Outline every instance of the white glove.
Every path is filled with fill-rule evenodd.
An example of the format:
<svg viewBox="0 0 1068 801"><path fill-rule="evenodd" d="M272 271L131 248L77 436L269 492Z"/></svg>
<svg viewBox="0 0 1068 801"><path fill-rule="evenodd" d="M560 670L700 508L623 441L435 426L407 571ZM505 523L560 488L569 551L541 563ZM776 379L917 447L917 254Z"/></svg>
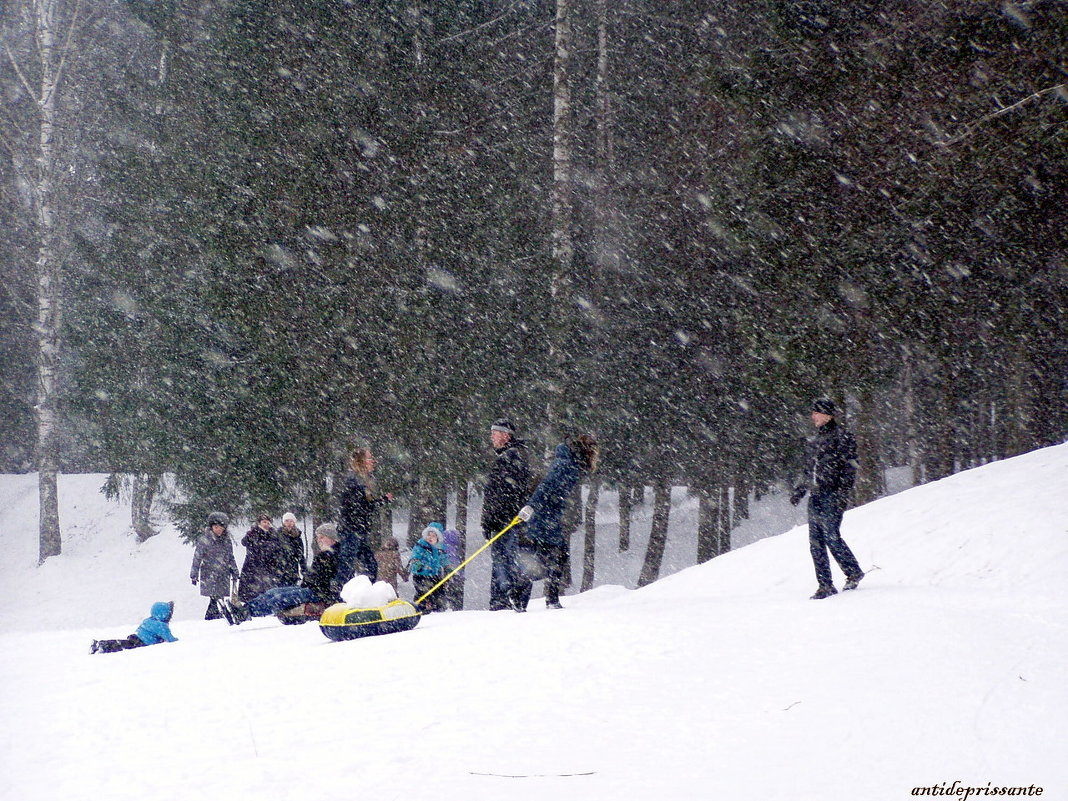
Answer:
<svg viewBox="0 0 1068 801"><path fill-rule="evenodd" d="M529 521L533 515L534 509L530 505L526 505L517 513L517 517L524 522Z"/></svg>

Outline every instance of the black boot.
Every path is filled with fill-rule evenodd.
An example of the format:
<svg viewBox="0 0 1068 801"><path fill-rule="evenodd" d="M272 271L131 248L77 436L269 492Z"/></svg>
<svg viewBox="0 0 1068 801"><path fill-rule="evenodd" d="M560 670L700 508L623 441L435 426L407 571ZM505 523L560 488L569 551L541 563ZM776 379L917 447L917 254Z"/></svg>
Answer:
<svg viewBox="0 0 1068 801"><path fill-rule="evenodd" d="M820 585L815 593L811 597L811 599L820 600L838 593L837 592L833 585Z"/></svg>

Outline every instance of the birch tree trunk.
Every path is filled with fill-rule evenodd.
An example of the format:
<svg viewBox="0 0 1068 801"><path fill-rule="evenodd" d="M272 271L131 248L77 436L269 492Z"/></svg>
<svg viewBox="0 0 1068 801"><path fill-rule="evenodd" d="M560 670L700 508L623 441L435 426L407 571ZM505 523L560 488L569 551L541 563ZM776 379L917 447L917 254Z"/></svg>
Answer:
<svg viewBox="0 0 1068 801"><path fill-rule="evenodd" d="M552 437L559 429L564 372L566 331L564 323L570 311L567 307L574 250L572 231L572 132L570 54L572 36L569 0L556 0L555 49L553 83L553 177L551 197L551 245L549 367L551 377L546 412L546 423Z"/></svg>
<svg viewBox="0 0 1068 801"><path fill-rule="evenodd" d="M463 478L458 484L457 491L455 530L459 533L458 543L458 557L461 562L466 559L467 551L467 517L469 498L469 483ZM465 607L465 577L463 571L451 580L456 585L454 590L455 596L461 610Z"/></svg>
<svg viewBox="0 0 1068 801"><path fill-rule="evenodd" d="M56 43L56 16L58 0L36 0L36 37L40 62L40 89L37 101L39 120L39 146L35 192L38 253L36 265L37 313L36 325L38 378L36 412L38 441L39 503L39 562L62 552L58 504L59 426L57 391L61 314L61 278L56 249L55 178L55 139L58 88L61 77L61 53Z"/></svg>

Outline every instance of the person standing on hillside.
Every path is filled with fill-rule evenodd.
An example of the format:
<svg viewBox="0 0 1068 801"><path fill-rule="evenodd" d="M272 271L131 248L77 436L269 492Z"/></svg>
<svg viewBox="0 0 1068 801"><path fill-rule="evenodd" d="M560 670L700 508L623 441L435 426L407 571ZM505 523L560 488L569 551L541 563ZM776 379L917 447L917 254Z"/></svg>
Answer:
<svg viewBox="0 0 1068 801"><path fill-rule="evenodd" d="M568 502L583 476L596 471L600 455L600 448L593 434L586 433L569 438L558 446L545 477L536 489L526 505L516 514L521 520L528 521L526 536L534 542L538 559L543 563L546 570L544 592L547 609L563 609L559 599L568 552L568 545L563 526L563 516ZM525 611L525 602L518 611ZM524 596L529 599L529 591Z"/></svg>
<svg viewBox="0 0 1068 801"><path fill-rule="evenodd" d="M481 526L485 537L488 541L512 521L522 506L527 495L530 473L524 441L517 438L514 425L508 419L497 419L491 427L490 438L496 457L485 482ZM489 607L491 611L516 608L518 603L515 598L517 533L514 528L491 545L492 569Z"/></svg>
<svg viewBox="0 0 1068 801"><path fill-rule="evenodd" d="M263 513L258 516L256 524L242 537L241 544L247 549L241 570L238 596L242 602L246 602L266 591L282 585L282 576L285 571L286 551L279 535L273 527L271 515Z"/></svg>
<svg viewBox="0 0 1068 801"><path fill-rule="evenodd" d="M228 518L223 512L212 512L207 519L207 528L204 534L197 540L190 572L190 577L193 585L199 585L201 595L210 598L205 614L205 620L219 619L223 617L223 611L219 604L231 594L231 582L238 580L239 574L233 550L233 543L227 530Z"/></svg>
<svg viewBox="0 0 1068 801"><path fill-rule="evenodd" d="M283 566L283 572L280 578L281 585L286 586L295 585L299 583L307 569L306 550L302 531L297 525L297 517L291 512L286 512L282 518L282 527L278 532L286 554Z"/></svg>
<svg viewBox="0 0 1068 801"><path fill-rule="evenodd" d="M790 497L790 503L796 506L809 493L808 512L810 551L819 585L812 599L822 599L837 593L833 583L828 552L832 554L847 578L842 590L854 590L864 575L852 551L841 537L840 527L850 494L855 482L857 465L857 446L853 435L837 423L835 405L830 399L819 399L812 404L811 419L818 432L807 444L804 464L805 476L795 487Z"/></svg>
<svg viewBox="0 0 1068 801"><path fill-rule="evenodd" d="M355 448L350 457L350 471L346 476L339 500L339 510L337 532L340 538L337 583L342 586L358 573L367 576L373 584L378 578L378 564L370 543L377 542L375 519L377 510L383 505L392 501L393 497L390 493L380 494L373 472L377 462L369 448Z"/></svg>

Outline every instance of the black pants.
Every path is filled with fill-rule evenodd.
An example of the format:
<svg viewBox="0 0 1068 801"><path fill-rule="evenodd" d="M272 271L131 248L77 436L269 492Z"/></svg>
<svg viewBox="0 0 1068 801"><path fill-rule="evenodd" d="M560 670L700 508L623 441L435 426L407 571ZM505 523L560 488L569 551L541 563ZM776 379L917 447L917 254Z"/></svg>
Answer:
<svg viewBox="0 0 1068 801"><path fill-rule="evenodd" d="M115 639L111 640L100 640L96 643L98 652L110 653L145 646L145 643L132 633L129 637L119 640Z"/></svg>
<svg viewBox="0 0 1068 801"><path fill-rule="evenodd" d="M563 587L563 581L565 561L568 553L565 541L558 543L539 543L537 550L539 556L545 565L546 573L544 588L544 596L547 604L559 603L560 592Z"/></svg>
<svg viewBox="0 0 1068 801"><path fill-rule="evenodd" d="M835 493L810 494L808 508L810 552L814 565L819 586L833 586L828 550L833 556L847 578L860 578L862 571L854 555L842 538L839 530L845 509L846 501L844 497Z"/></svg>
<svg viewBox="0 0 1068 801"><path fill-rule="evenodd" d="M444 594L447 584L437 590L418 606L421 612L427 613L443 611L445 607L444 602ZM441 577L433 576L412 575L412 580L414 587L414 597L416 601L437 584Z"/></svg>
<svg viewBox="0 0 1068 801"><path fill-rule="evenodd" d="M224 617L222 613L220 603L223 599L219 597L211 597L205 613L204 620L209 620L220 619Z"/></svg>

